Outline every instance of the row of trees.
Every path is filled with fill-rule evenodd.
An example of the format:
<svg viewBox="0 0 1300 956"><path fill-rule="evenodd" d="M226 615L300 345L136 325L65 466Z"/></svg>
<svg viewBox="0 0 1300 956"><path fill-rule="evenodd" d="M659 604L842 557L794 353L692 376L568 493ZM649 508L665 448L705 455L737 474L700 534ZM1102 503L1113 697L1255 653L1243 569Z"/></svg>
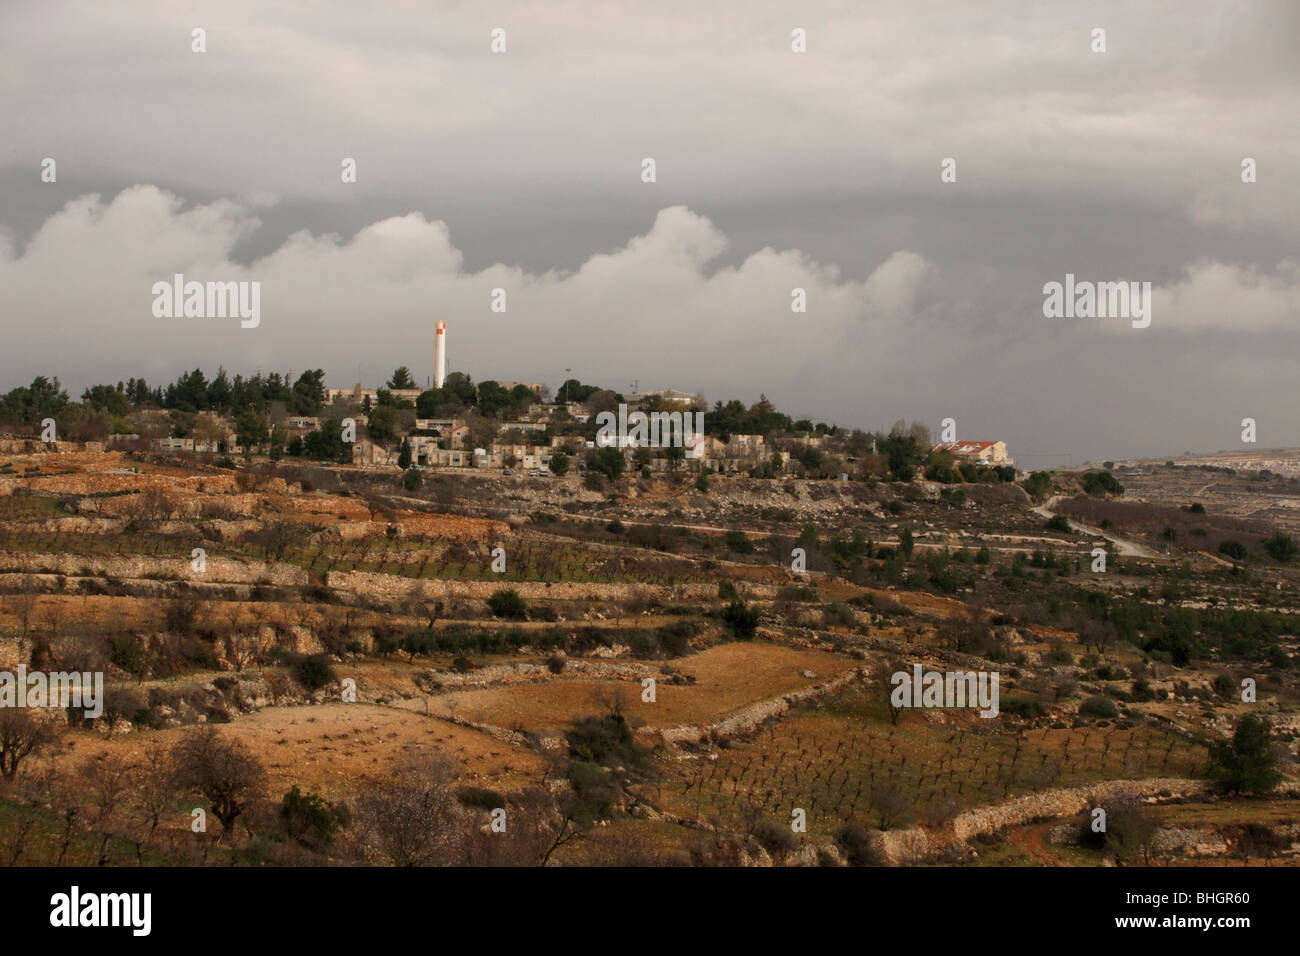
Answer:
<svg viewBox="0 0 1300 956"><path fill-rule="evenodd" d="M238 413L248 408L265 410L274 402L283 402L291 415L315 415L326 398L323 369L307 370L294 379L291 373L272 372L265 376L260 372L247 379L238 374L232 379L222 366L210 381L200 368L182 374L175 382L164 387L151 388L143 378L119 382L115 385L96 384L83 391L82 400L97 411L104 411L117 416L125 416L132 410L149 407L195 412L211 411L223 414Z"/></svg>
<svg viewBox="0 0 1300 956"><path fill-rule="evenodd" d="M172 424L185 432L187 421L192 428L194 413L207 411L238 416L253 411L264 416L272 402L283 402L289 414L316 415L325 399L324 372L320 369L306 371L293 380L289 374L257 374L248 380L237 374L232 380L223 367L210 382L200 368L184 374L167 387L151 388L143 378L110 384L95 384L83 390L80 402L73 402L57 377L37 376L29 386L20 386L0 396L0 422L10 427L37 428L45 418L55 418L61 438L90 440L101 439L113 431L123 433L132 430L126 418L131 412L146 408L168 409L179 415Z"/></svg>

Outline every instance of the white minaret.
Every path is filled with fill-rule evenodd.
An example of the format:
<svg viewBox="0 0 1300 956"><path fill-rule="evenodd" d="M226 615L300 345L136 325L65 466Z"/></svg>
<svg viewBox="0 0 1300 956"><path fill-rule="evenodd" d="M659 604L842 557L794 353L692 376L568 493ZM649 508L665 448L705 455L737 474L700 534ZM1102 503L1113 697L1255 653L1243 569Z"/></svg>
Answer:
<svg viewBox="0 0 1300 956"><path fill-rule="evenodd" d="M434 384L435 388L442 388L446 377L446 367L445 322L439 320L436 325L435 350L435 365Z"/></svg>

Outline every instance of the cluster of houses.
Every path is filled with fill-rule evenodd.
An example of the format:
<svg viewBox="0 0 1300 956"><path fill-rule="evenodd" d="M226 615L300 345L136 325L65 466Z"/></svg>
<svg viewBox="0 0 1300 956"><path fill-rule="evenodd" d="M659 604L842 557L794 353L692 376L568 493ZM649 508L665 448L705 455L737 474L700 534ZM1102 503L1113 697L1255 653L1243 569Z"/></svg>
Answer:
<svg viewBox="0 0 1300 956"><path fill-rule="evenodd" d="M1013 458L1009 457L1006 443L1002 441L969 441L967 442L952 442L935 445L933 450L951 453L956 459L991 466L1014 466Z"/></svg>
<svg viewBox="0 0 1300 956"><path fill-rule="evenodd" d="M367 395L376 403L379 391L356 388L328 390L331 404L348 409L359 430L350 446L353 464L376 467L397 467L403 442L409 447L412 463L421 467L505 469L547 475L554 455L566 453L576 470L584 468L587 451L607 445L621 449L630 465L654 470L743 474L772 462L774 450L760 434L731 434L726 440L687 430L679 453L671 453L663 443L621 433L616 442L586 438L584 434L546 434L555 423L589 425L594 411L579 402L542 402L540 386L531 386L540 396L520 420L500 422L492 441L476 448L468 421L460 418L414 418L399 441L387 443L374 442L364 433L369 417L362 411ZM206 415L203 427L190 436L153 438L151 445L158 451L227 454L243 454L231 422ZM955 458L987 465L1013 465L1004 441L973 441L935 445L933 450L950 452ZM665 390L631 395L626 406L634 410L653 401L657 408L689 408L693 395ZM320 427L320 416L271 416L292 437L304 437ZM420 390L390 390L394 397L415 400ZM821 435L802 439L804 445L821 445ZM795 464L786 457L778 471L789 472Z"/></svg>
<svg viewBox="0 0 1300 956"><path fill-rule="evenodd" d="M598 447L596 441L575 435L555 435L546 440L549 419L563 407L570 421L587 425L592 412L576 402L562 405L532 405L525 420L501 422L497 440L484 447L472 447L468 423L460 419L417 419L406 436L413 463L422 467L468 467L494 469L518 469L527 473L550 474L552 457L563 452L571 458L576 469L583 469L587 452ZM771 456L761 435L732 435L726 442L706 435L692 435L679 456L669 457L665 448L637 442L619 443L628 461L642 462L653 471L681 470L686 471L742 472L761 464ZM359 437L353 449L353 464L395 467L400 455L400 446L387 446ZM646 455L637 455L643 447Z"/></svg>
<svg viewBox="0 0 1300 956"><path fill-rule="evenodd" d="M403 437L409 446L412 463L421 467L507 469L542 475L550 474L553 455L564 453L570 457L576 470L584 469L587 452L600 446L596 441L577 434L546 435L551 426L560 422L585 426L591 423L593 411L582 403L569 401L545 402L540 401L528 406L523 418L499 423L494 441L477 447L472 443L468 421L458 418L434 419L416 418ZM680 455L670 456L666 448L644 441L619 441L619 445L629 462L658 471L677 470L734 473L744 472L769 460L772 454L761 435L732 435L727 441L697 433L688 437ZM396 467L401 453L401 443L377 443L360 434L352 447L352 463L367 466ZM665 390L631 395L627 404L634 409L652 400L665 407L688 407L695 397L686 393ZM330 397L354 404L364 399L368 390L356 388L348 390L330 390ZM524 383L501 383L504 387L522 384L540 393L540 386ZM359 426L367 423L365 414L354 415Z"/></svg>

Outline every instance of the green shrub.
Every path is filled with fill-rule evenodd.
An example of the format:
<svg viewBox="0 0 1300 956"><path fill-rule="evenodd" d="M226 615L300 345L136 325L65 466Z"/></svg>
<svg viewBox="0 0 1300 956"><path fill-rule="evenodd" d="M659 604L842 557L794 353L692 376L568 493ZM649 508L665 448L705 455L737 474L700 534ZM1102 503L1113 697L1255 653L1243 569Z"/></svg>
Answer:
<svg viewBox="0 0 1300 956"><path fill-rule="evenodd" d="M657 632L660 644L665 654L674 657L684 654L689 648L689 642L696 632L696 626L694 622L684 620L674 622L660 627Z"/></svg>
<svg viewBox="0 0 1300 956"><path fill-rule="evenodd" d="M738 598L729 604L723 613L722 618L724 622L732 631L735 637L742 640L751 639L755 634L759 620L759 611L755 608L751 608Z"/></svg>
<svg viewBox="0 0 1300 956"><path fill-rule="evenodd" d="M408 654L408 660L412 662L416 655L428 656L433 652L436 646L436 640L434 632L427 630L420 630L407 633L401 640L401 650Z"/></svg>
<svg viewBox="0 0 1300 956"><path fill-rule="evenodd" d="M961 507L966 503L967 497L964 491L960 489L943 489L940 493L940 500L944 503L952 507Z"/></svg>
<svg viewBox="0 0 1300 956"><path fill-rule="evenodd" d="M646 752L635 740L632 730L622 713L615 712L599 716L586 716L575 720L565 732L571 755L575 760L595 764L617 764L627 767L639 767L645 762Z"/></svg>
<svg viewBox="0 0 1300 956"><path fill-rule="evenodd" d="M842 603L830 603L823 608L823 621L828 626L853 627L856 623L856 619L851 609Z"/></svg>
<svg viewBox="0 0 1300 956"><path fill-rule="evenodd" d="M1108 495L1123 495L1125 489L1109 472L1101 471L1089 471L1083 475L1083 489L1086 494L1095 497L1102 497Z"/></svg>
<svg viewBox="0 0 1300 956"><path fill-rule="evenodd" d="M1052 481L1052 473L1045 471L1034 471L1024 480L1024 489L1034 498L1041 498L1049 491Z"/></svg>
<svg viewBox="0 0 1300 956"><path fill-rule="evenodd" d="M787 852L793 849L797 843L797 839L790 827L771 821L764 820L757 823L752 830L752 835L770 854L777 854Z"/></svg>
<svg viewBox="0 0 1300 956"><path fill-rule="evenodd" d="M110 656L113 665L134 676L143 676L147 670L149 662L149 655L144 645L137 636L125 634L118 634L109 637Z"/></svg>
<svg viewBox="0 0 1300 956"><path fill-rule="evenodd" d="M853 824L844 824L834 833L834 839L851 866L874 866L881 862L866 830Z"/></svg>
<svg viewBox="0 0 1300 956"><path fill-rule="evenodd" d="M569 765L566 776L573 789L575 799L573 811L576 822L585 825L607 817L611 812L619 794L618 784L610 770L592 762L574 759Z"/></svg>
<svg viewBox="0 0 1300 956"><path fill-rule="evenodd" d="M488 600L488 605L494 616L498 618L523 620L527 618L527 605L514 589L501 588L495 591Z"/></svg>
<svg viewBox="0 0 1300 956"><path fill-rule="evenodd" d="M459 788L456 793L457 799L462 805L470 808L489 811L505 807L505 797L497 791L487 788L467 785Z"/></svg>
<svg viewBox="0 0 1300 956"><path fill-rule="evenodd" d="M309 694L336 682L336 676L328 657L322 653L313 655L296 655L290 666L291 675Z"/></svg>
<svg viewBox="0 0 1300 956"><path fill-rule="evenodd" d="M1238 686L1234 680L1227 674L1218 674L1213 682L1213 690L1221 699L1230 700L1238 696Z"/></svg>
<svg viewBox="0 0 1300 956"><path fill-rule="evenodd" d="M1080 706L1079 711L1081 715L1110 719L1118 718L1118 710L1113 700L1104 696L1097 695L1088 698Z"/></svg>
<svg viewBox="0 0 1300 956"><path fill-rule="evenodd" d="M728 548L735 553L744 554L752 553L754 548L748 537L743 531L737 530L732 530L727 532L725 539Z"/></svg>
<svg viewBox="0 0 1300 956"><path fill-rule="evenodd" d="M301 843L314 848L330 845L340 826L340 816L324 798L316 793L303 794L295 784L283 797L280 814L281 822L286 834Z"/></svg>
<svg viewBox="0 0 1300 956"><path fill-rule="evenodd" d="M1292 538L1282 531L1278 531L1263 542L1264 547L1269 556L1277 561L1285 563L1289 562L1296 556L1297 548Z"/></svg>

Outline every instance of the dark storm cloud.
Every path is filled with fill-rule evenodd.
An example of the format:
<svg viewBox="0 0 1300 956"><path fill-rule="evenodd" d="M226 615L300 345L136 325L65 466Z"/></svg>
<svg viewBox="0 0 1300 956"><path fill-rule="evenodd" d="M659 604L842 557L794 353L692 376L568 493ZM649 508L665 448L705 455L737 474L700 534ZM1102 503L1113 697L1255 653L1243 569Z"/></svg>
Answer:
<svg viewBox="0 0 1300 956"><path fill-rule="evenodd" d="M483 377L558 381L566 367L617 387L665 385L754 400L760 391L794 411L874 428L904 418L956 417L963 437L1005 437L1015 454L1094 458L1231 446L1246 414L1258 419L1263 444L1300 444L1289 386L1295 379L1300 139L1296 126L1300 17L1290 3L1004 4L951 4L698 4L390 5L378 10L353 4L6 4L0 17L0 218L10 238L0 263L5 342L0 368L6 388L47 372L77 386L137 374L172 378L182 367L325 367L334 382L378 378L399 363L427 375L432 321L448 320L453 364ZM156 320L149 312L149 285L175 270L200 279L262 278L265 320L258 330ZM1153 326L1043 318L1042 286L1071 272L1089 280L1140 279L1157 285ZM809 313L789 313L791 286L809 289ZM357 157L359 183L339 183L339 160ZM487 311L492 287L509 289L509 312ZM489 53L489 30L507 28L508 53ZM957 159L958 182L939 183L939 160ZM192 27L208 30L208 53L190 53ZM808 54L790 53L792 28L808 30ZM44 156L59 161L57 184L39 182ZM658 160L658 183L639 181L643 156ZM1241 183L1240 161L1257 158L1259 182ZM1090 52L1092 27L1107 29L1107 53Z"/></svg>

